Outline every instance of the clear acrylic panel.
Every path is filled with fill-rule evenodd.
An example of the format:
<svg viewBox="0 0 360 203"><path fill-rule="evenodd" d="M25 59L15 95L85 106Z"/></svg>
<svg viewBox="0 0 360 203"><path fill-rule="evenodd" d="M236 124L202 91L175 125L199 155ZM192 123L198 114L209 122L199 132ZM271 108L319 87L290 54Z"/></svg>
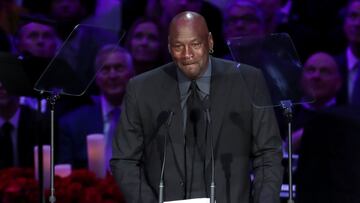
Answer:
<svg viewBox="0 0 360 203"><path fill-rule="evenodd" d="M61 49L56 54L38 80L35 84L34 89L41 92L52 93L75 96L81 96L87 91L94 80L97 72L101 69L101 66L95 67L95 61L96 55L99 49L105 45L110 44L119 44L124 35L121 31L90 25L80 24L82 25L77 25L61 46Z"/></svg>
<svg viewBox="0 0 360 203"><path fill-rule="evenodd" d="M240 70L241 68L241 64L246 64L257 68L262 71L270 93L271 98L270 102L259 100L253 100L253 105L260 107L264 107L281 106L284 101L289 101L294 105L304 103L312 102L314 98L308 98L304 99L302 93L300 83L302 69L302 65L292 41L289 35L285 33L277 33L264 36L250 37L241 37L229 39L227 43L230 49L233 59L240 64ZM245 77L243 81L247 81Z"/></svg>

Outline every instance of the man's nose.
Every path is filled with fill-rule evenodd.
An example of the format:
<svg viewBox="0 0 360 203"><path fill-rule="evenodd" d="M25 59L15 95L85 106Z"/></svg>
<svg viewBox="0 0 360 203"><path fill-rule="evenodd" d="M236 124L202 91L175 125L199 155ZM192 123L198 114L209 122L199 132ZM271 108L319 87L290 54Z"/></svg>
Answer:
<svg viewBox="0 0 360 203"><path fill-rule="evenodd" d="M184 54L185 58L188 58L186 59L191 58L193 57L193 53L191 48L189 46L185 46Z"/></svg>

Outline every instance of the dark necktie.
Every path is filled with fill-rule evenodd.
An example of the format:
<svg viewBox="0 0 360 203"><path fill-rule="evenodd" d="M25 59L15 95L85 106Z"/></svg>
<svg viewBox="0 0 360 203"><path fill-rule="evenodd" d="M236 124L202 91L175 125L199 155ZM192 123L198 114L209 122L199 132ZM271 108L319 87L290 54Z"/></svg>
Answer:
<svg viewBox="0 0 360 203"><path fill-rule="evenodd" d="M13 166L14 156L12 138L11 133L12 135L13 126L11 123L7 122L6 122L2 125L1 129L2 133L0 140L1 148L1 155L4 166L5 167L9 167Z"/></svg>
<svg viewBox="0 0 360 203"><path fill-rule="evenodd" d="M205 190L204 174L205 152L206 141L205 136L205 124L203 106L202 102L200 98L199 91L196 82L192 80L189 90L189 96L186 103L187 110L186 129L185 133L186 139L186 154L187 188L187 198L192 198L203 197L206 195Z"/></svg>
<svg viewBox="0 0 360 203"><path fill-rule="evenodd" d="M109 162L112 156L112 137L113 139L115 132L116 134L116 130L120 115L120 109L115 107L108 113L108 119L107 117L109 124L109 128L106 135L105 155L106 169L110 171L110 167Z"/></svg>
<svg viewBox="0 0 360 203"><path fill-rule="evenodd" d="M360 106L360 63L358 63L357 68L357 73L355 77L355 80L353 85L353 89L351 97L351 104L353 105Z"/></svg>

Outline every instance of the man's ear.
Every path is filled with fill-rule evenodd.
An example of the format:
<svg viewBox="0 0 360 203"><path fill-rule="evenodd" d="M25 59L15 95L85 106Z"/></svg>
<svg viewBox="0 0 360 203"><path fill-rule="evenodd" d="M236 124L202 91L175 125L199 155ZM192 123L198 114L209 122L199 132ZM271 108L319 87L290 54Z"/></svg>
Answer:
<svg viewBox="0 0 360 203"><path fill-rule="evenodd" d="M209 53L213 53L214 51L213 46L214 48L214 43L213 39L212 34L213 33L209 32L208 37L209 51Z"/></svg>

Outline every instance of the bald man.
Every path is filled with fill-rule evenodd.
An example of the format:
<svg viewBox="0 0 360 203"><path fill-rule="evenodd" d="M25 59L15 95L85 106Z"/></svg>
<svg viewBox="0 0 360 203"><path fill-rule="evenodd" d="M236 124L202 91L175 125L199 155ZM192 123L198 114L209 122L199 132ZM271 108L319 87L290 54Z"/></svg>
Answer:
<svg viewBox="0 0 360 203"><path fill-rule="evenodd" d="M112 172L124 195L127 203L148 203L158 202L159 194L159 186L163 156L166 155L164 178L164 201L210 197L211 164L211 139L213 139L215 167L216 201L225 203L270 202L279 202L279 194L282 176L281 159L281 140L273 109L256 109L253 103L271 102L261 71L252 67L212 57L214 42L203 17L196 12L182 12L174 17L169 27L168 46L173 62L133 78L128 84L121 117L120 128L113 142L113 157L111 161ZM206 109L210 109L211 122L207 134L205 129L203 113ZM202 100L202 106L195 109L188 100ZM198 120L190 118L196 109L200 112ZM254 174L254 181L250 180L250 174Z"/></svg>
<svg viewBox="0 0 360 203"><path fill-rule="evenodd" d="M318 109L325 107L334 105L336 102L336 96L342 85L342 80L340 72L338 65L335 60L332 56L324 52L317 52L310 56L305 63L301 79L301 83L304 93L305 97L309 97L310 99L314 99L314 102L309 104L309 108Z"/></svg>
<svg viewBox="0 0 360 203"><path fill-rule="evenodd" d="M339 106L338 105L336 97L342 85L342 79L339 67L334 58L326 52L316 52L309 57L305 62L301 77L301 85L304 97L302 105L294 107L294 115L292 123L293 125L292 142L293 152L299 154L301 147L301 142L304 131L304 126L311 125L316 114L321 110L325 110L331 107Z"/></svg>

